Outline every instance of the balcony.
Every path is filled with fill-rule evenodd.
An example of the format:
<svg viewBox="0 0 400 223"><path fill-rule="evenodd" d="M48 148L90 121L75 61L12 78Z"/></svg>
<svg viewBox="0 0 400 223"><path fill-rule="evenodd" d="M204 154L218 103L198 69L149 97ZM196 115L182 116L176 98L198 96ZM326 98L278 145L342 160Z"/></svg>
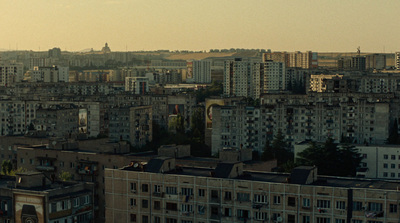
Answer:
<svg viewBox="0 0 400 223"><path fill-rule="evenodd" d="M77 167L77 173L83 175L97 175L98 173L97 162L84 160L81 160L77 162L79 162L79 165Z"/></svg>
<svg viewBox="0 0 400 223"><path fill-rule="evenodd" d="M52 166L42 166L38 165L40 166L36 166L36 169L40 171L47 171L51 172L56 170L56 167Z"/></svg>

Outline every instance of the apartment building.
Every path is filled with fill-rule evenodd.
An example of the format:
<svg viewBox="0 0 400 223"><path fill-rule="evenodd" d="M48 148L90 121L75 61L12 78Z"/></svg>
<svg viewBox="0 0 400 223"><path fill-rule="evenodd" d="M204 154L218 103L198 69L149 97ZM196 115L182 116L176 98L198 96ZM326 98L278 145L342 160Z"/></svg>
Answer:
<svg viewBox="0 0 400 223"><path fill-rule="evenodd" d="M139 106L137 107L131 107L113 108L110 112L109 137L111 141L129 141L132 146L136 146L140 147L145 145L148 142L152 141L152 106Z"/></svg>
<svg viewBox="0 0 400 223"><path fill-rule="evenodd" d="M24 71L23 70L23 65L24 64L11 61L0 61L0 86L4 86L7 87L11 85L16 82L19 82L23 80Z"/></svg>
<svg viewBox="0 0 400 223"><path fill-rule="evenodd" d="M393 117L399 117L394 106L389 103L391 95L348 94L320 93L305 95L263 95L260 107L253 107L238 103L228 106L214 106L212 112L213 123L211 135L212 155L226 147L234 147L239 148L242 144L243 148L251 148L255 151L262 152L267 139L272 140L279 130L283 133L290 144L307 140L319 141L324 142L329 136L338 141L345 138L355 143L384 144L388 136L389 123Z"/></svg>
<svg viewBox="0 0 400 223"><path fill-rule="evenodd" d="M310 80L310 86L309 90L311 91L320 92L326 92L327 88L326 84L326 80L331 79L342 79L343 77L343 75L337 74L322 74L318 75L311 75Z"/></svg>
<svg viewBox="0 0 400 223"><path fill-rule="evenodd" d="M51 67L34 67L32 71L31 69L30 75L31 73L31 81L34 82L47 82L45 83L54 82L69 82L69 68L67 67L53 66Z"/></svg>
<svg viewBox="0 0 400 223"><path fill-rule="evenodd" d="M69 104L71 105L54 105L47 108L39 108L36 112L36 119L32 122L36 130L40 132L44 132L45 136L70 138L72 134L76 134L80 131L79 124L79 109L75 105ZM85 120L80 120L85 122L85 128L87 128L87 116L85 116Z"/></svg>
<svg viewBox="0 0 400 223"><path fill-rule="evenodd" d="M106 199L106 222L140 222L174 223L183 222L187 223L216 222L284 222L291 223L300 222L307 223L316 222L320 223L331 222L397 222L400 217L398 203L400 196L397 182L379 180L375 181L352 178L342 178L318 176L316 167L296 167L291 174L243 171L243 163L221 163L214 169L179 166L175 166L175 160L171 158L160 157L151 160L145 165L138 163L134 163L121 169L105 169Z"/></svg>
<svg viewBox="0 0 400 223"><path fill-rule="evenodd" d="M195 60L193 61L188 61L187 68L188 69L186 78L186 82L189 83L211 83L211 65L212 61L210 60Z"/></svg>
<svg viewBox="0 0 400 223"><path fill-rule="evenodd" d="M363 159L357 171L357 177L362 178L372 178L396 180L400 178L400 147L396 145L380 145L358 144L353 144L353 145L363 157ZM301 142L294 145L294 149L295 159L297 158L297 154L309 147L309 142Z"/></svg>
<svg viewBox="0 0 400 223"><path fill-rule="evenodd" d="M297 51L295 52L268 52L263 54L263 62L270 60L271 60L275 62L280 62L284 63L287 67L294 67L307 69L316 68L318 67L318 54L315 52L308 51L304 52Z"/></svg>
<svg viewBox="0 0 400 223"><path fill-rule="evenodd" d="M147 94L145 93L149 92L149 79L144 77L126 77L125 80L125 91L130 91L134 93L135 94Z"/></svg>
<svg viewBox="0 0 400 223"><path fill-rule="evenodd" d="M58 178L62 172L69 172L72 176L71 180L95 183L93 199L98 206L95 213L96 222L104 222L104 206L105 202L104 195L104 168L120 168L123 164L131 162L132 160L141 161L146 161L150 158L142 157L135 157L126 155L126 152L129 152L129 146L119 145L118 144L112 145L111 150L99 152L97 151L88 151L89 146L82 146L78 149L75 144L67 143L56 144L52 140L49 145L27 146L19 146L15 151L13 148L13 154L15 154L15 162L17 167L25 169L29 171L39 171L43 173L49 178L52 176ZM93 142L87 142L99 150L101 146Z"/></svg>
<svg viewBox="0 0 400 223"><path fill-rule="evenodd" d="M260 63L261 62L254 62L242 61L238 58L233 61L225 61L224 68L224 78L223 85L224 95L229 96L239 96L250 97L254 99L258 99L262 93L286 90L286 73L284 65L282 62L278 62L268 61Z"/></svg>

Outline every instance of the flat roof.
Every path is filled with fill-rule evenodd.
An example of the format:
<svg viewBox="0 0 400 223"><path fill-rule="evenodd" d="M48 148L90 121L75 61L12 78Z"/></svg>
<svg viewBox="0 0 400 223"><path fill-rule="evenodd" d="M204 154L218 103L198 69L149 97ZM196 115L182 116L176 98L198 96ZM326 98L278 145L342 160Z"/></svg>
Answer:
<svg viewBox="0 0 400 223"><path fill-rule="evenodd" d="M323 176L318 176L318 180L308 185L317 186L326 186L331 187L352 188L375 189L386 190L397 190L400 186L400 181L385 180L379 179L375 179L355 178L345 177ZM276 173L272 172L252 171L244 171L242 175L236 178L232 178L231 180L241 180L258 181L270 183L280 183L298 185L305 185L303 184L287 183L287 179L290 177L290 173ZM182 166L179 170L176 170L168 172L164 172L163 174L169 174L187 176L194 176L203 177L218 178L216 177L211 177L211 172L216 170L213 168L189 167ZM128 171L138 171L136 170L125 170Z"/></svg>

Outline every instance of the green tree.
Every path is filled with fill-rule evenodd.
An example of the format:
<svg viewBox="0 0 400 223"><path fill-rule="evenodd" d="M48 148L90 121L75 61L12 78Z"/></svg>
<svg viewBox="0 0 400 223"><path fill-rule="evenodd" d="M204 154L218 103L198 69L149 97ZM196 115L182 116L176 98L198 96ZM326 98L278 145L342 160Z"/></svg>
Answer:
<svg viewBox="0 0 400 223"><path fill-rule="evenodd" d="M72 179L72 174L68 172L64 171L62 171L59 175L59 179L62 181L68 181Z"/></svg>
<svg viewBox="0 0 400 223"><path fill-rule="evenodd" d="M362 157L354 147L347 144L340 146L331 138L328 138L324 145L318 145L314 142L311 142L308 148L298 154L299 158L297 160L298 165L317 166L319 174L323 175L340 176L355 176L357 168L358 168L362 160Z"/></svg>
<svg viewBox="0 0 400 223"><path fill-rule="evenodd" d="M12 164L10 160L3 160L2 165L2 173L5 175L10 175L10 172L11 174L13 168Z"/></svg>
<svg viewBox="0 0 400 223"><path fill-rule="evenodd" d="M273 143L269 143L269 140L267 140L261 159L262 160L266 161L267 160L272 160L276 159L278 164L278 166L290 160L293 160L293 153L291 152L289 147L282 132L279 130L277 134L275 136L272 142Z"/></svg>
<svg viewBox="0 0 400 223"><path fill-rule="evenodd" d="M200 138L202 142L204 138L205 120L204 113L203 113L201 108L196 108L198 109L194 109L194 110L191 117L191 128L193 137L198 138Z"/></svg>

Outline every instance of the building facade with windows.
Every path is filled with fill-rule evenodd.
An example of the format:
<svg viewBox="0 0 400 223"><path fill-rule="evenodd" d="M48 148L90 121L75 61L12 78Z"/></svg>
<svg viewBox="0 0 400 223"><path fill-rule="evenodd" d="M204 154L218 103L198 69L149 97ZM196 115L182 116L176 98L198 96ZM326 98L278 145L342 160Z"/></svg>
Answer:
<svg viewBox="0 0 400 223"><path fill-rule="evenodd" d="M397 222L400 217L398 203L400 193L397 189L398 183L387 181L373 181L351 178L341 178L318 176L316 167L297 167L289 174L243 171L243 163L220 163L215 169L175 166L174 159L167 158L152 159L146 166L134 165L119 169L106 169L105 175L106 187L106 222L136 222L140 223L153 222L159 223L252 222L283 222L292 223L299 222L303 223L350 222L354 223L365 222Z"/></svg>

